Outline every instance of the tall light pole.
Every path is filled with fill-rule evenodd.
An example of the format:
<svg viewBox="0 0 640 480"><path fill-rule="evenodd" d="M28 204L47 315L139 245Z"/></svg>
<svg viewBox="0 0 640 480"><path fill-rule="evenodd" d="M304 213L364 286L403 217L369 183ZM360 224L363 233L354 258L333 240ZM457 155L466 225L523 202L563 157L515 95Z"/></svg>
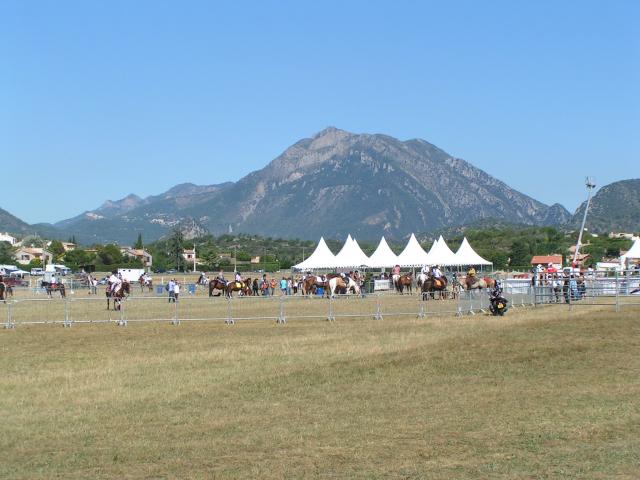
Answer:
<svg viewBox="0 0 640 480"><path fill-rule="evenodd" d="M195 274L196 270L196 245L194 241L193 254L193 271Z"/></svg>
<svg viewBox="0 0 640 480"><path fill-rule="evenodd" d="M236 251L237 245L234 245L234 272L237 272L237 253Z"/></svg>
<svg viewBox="0 0 640 480"><path fill-rule="evenodd" d="M592 177L586 177L585 182L586 187L588 191L588 196L586 205L581 226L572 263L572 267L576 265L577 259L581 245L582 236L585 226L587 215L588 210L590 205L591 193L596 186Z"/></svg>

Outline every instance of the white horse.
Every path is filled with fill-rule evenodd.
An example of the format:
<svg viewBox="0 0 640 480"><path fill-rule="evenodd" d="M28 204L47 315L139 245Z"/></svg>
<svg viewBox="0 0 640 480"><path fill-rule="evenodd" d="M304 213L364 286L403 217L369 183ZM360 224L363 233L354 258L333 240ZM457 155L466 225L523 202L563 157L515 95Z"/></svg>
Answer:
<svg viewBox="0 0 640 480"><path fill-rule="evenodd" d="M418 290L420 290L422 286L428 277L427 276L425 273L420 273L417 277L417 282Z"/></svg>
<svg viewBox="0 0 640 480"><path fill-rule="evenodd" d="M348 294L353 290L356 295L360 294L360 288L358 284L351 278L347 276L347 283L340 277L336 277L329 280L329 288L331 297L335 296L335 293L338 288L342 289L345 288Z"/></svg>

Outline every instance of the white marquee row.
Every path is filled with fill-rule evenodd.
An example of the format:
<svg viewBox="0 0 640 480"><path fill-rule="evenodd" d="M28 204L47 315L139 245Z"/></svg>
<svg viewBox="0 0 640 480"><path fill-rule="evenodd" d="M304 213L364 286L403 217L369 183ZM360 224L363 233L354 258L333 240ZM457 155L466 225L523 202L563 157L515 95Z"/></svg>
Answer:
<svg viewBox="0 0 640 480"><path fill-rule="evenodd" d="M335 255L331 252L322 236L312 255L302 262L294 266L293 269L302 270L352 268L390 268L396 265L403 267L421 267L425 265L455 266L478 265L491 265L492 263L484 259L475 252L465 237L458 251L454 253L447 245L442 235L434 242L429 252L425 252L418 242L413 233L404 249L398 256L391 250L383 236L375 252L369 257L362 251L356 240L349 235L339 253Z"/></svg>

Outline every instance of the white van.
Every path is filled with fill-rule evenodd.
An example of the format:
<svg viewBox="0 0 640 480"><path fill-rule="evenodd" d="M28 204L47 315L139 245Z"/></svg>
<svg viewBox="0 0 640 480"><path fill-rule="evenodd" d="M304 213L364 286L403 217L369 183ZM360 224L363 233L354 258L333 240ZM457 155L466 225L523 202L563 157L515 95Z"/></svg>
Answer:
<svg viewBox="0 0 640 480"><path fill-rule="evenodd" d="M30 272L30 275L35 276L40 276L44 275L44 270L41 268L32 268Z"/></svg>

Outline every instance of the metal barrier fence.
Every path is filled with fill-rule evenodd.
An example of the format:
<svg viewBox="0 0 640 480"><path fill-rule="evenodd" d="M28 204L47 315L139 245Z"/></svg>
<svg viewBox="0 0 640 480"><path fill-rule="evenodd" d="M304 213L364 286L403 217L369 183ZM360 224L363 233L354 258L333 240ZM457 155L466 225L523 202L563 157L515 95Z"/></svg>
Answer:
<svg viewBox="0 0 640 480"><path fill-rule="evenodd" d="M270 320L283 325L290 319L335 321L339 319L362 318L381 320L388 316L397 317L458 316L489 312L489 291L460 291L456 298L422 300L421 294L401 295L391 292L356 295L338 295L334 298L294 296L279 296L211 297L194 294L183 294L176 303L153 291L146 296L134 294L123 301L121 310L107 310L106 298L102 296L81 297L72 295L51 298L39 294L33 297L11 299L0 303L0 323L4 321L5 328L31 324L61 324L67 328L75 323L113 323L126 326L129 322L170 322L176 326L183 321L219 321L230 325L244 320ZM617 310L626 305L640 305L640 276L629 274L600 277L588 277L581 282L571 277L540 282L535 287L526 279L503 279L504 295L512 309L555 304L574 306L600 305L613 307Z"/></svg>

